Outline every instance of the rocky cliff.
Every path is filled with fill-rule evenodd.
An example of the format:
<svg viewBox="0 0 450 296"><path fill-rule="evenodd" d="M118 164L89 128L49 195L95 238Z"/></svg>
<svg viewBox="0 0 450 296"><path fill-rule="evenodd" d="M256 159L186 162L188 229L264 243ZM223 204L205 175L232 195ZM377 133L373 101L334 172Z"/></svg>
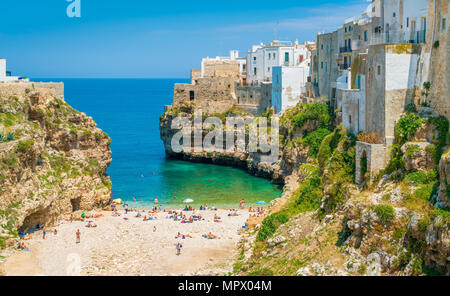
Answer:
<svg viewBox="0 0 450 296"><path fill-rule="evenodd" d="M97 127L93 119L75 110L64 101L56 97L55 90L43 88L35 89L32 83L22 83L18 84L0 84L0 91L0 239L0 246L4 246L8 239L17 236L17 232L33 228L38 224L53 225L63 215L82 210L89 210L107 205L111 195L111 182L105 172L111 161L110 138Z"/></svg>
<svg viewBox="0 0 450 296"><path fill-rule="evenodd" d="M208 162L242 167L250 172L285 184L283 196L272 203L269 216L263 220L248 221L250 230L244 234L240 246L241 255L237 258L234 269L235 275L376 275L383 274L396 275L449 274L449 232L448 185L449 179L448 152L440 156L447 146L448 122L442 118L424 119L417 115L408 115L398 126L399 133L389 167L375 178L373 185L360 188L354 185L356 137L341 127L332 127L333 120L326 105L316 104L300 104L284 113L280 120L280 159L274 163L262 163L258 155L247 153L186 152L174 153L169 141L178 130L169 129L173 119L179 115L192 119L193 105L168 109L160 119L161 137L168 155L186 160ZM234 116L240 112L231 111L214 115L220 117Z"/></svg>

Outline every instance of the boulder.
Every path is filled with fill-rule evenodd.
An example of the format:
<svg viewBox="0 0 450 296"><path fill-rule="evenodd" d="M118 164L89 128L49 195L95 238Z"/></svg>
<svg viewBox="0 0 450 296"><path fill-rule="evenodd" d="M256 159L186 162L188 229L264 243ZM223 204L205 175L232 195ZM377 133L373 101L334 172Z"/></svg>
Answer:
<svg viewBox="0 0 450 296"><path fill-rule="evenodd" d="M406 142L401 148L403 155L403 159L405 163L405 167L407 171L427 170L436 168L436 163L433 155L434 145L427 142Z"/></svg>

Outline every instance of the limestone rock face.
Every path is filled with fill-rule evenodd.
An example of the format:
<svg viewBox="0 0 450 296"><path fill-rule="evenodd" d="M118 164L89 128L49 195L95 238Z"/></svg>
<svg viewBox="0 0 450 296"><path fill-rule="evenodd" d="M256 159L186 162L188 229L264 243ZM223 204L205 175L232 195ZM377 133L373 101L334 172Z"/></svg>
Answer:
<svg viewBox="0 0 450 296"><path fill-rule="evenodd" d="M425 170L436 168L436 164L434 160L432 150L434 145L427 142L408 142L403 145L401 149L403 153L403 158L405 162L405 168L409 171L415 171L420 169Z"/></svg>
<svg viewBox="0 0 450 296"><path fill-rule="evenodd" d="M284 178L290 174L289 167L285 165L288 162L281 163L281 156L277 162L268 162L261 153L237 152L238 151L231 152L224 149L220 151L213 151L217 149L210 150L206 148L194 149L194 140L191 144L192 148L190 151L185 150L178 152L172 146L172 140L175 134L179 132L181 128L172 129L172 123L177 116L170 112L166 112L160 119L160 137L164 144L166 155L173 158L183 159L194 162L215 163L213 164L227 165L242 168L254 175L272 180L273 183L281 184L284 183ZM182 116L188 119L193 126L193 115L190 111L186 112L180 109ZM226 131L223 131L224 147L226 147ZM202 143L207 132L203 132ZM283 151L279 153L295 153ZM294 156L293 161L298 161ZM192 134L194 134L192 129Z"/></svg>
<svg viewBox="0 0 450 296"><path fill-rule="evenodd" d="M35 90L31 84L5 84L0 86L0 134L14 134L14 140L0 142L0 168L0 229L3 239L11 237L16 230L22 231L40 224L52 225L56 223L61 216L79 210L90 210L97 207L103 207L109 203L111 194L111 182L105 172L111 161L110 138L97 127L93 119L75 110L55 95L54 90L42 88Z"/></svg>

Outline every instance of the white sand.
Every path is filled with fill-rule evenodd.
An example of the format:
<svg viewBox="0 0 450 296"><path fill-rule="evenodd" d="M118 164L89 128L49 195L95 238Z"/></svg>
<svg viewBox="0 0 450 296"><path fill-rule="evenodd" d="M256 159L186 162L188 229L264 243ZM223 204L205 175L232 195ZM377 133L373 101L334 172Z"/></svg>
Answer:
<svg viewBox="0 0 450 296"><path fill-rule="evenodd" d="M135 218L136 212L130 212L125 216L123 211L120 217L109 216L111 212L106 212L105 217L93 219L98 226L94 228L85 228L86 222L76 221L70 224L62 224L57 227L58 235L47 233L47 239L43 241L41 232L34 233L32 239L25 242L30 252L18 251L6 260L2 267L3 271L6 275L32 275L36 274L55 275L69 275L76 271L74 259L69 254L79 256L81 263L80 275L176 275L209 274L224 274L231 270L232 262L237 250L236 246L240 238L239 232L249 216L248 210L239 210L239 216L229 217L227 209L216 211L197 211L205 220L192 223L179 223L167 218L168 214L163 212L156 214L158 220L146 221L142 218ZM209 232L220 237L220 239L206 239L201 236ZM183 246L181 255L177 257L175 245L179 241ZM182 234L189 234L194 238L174 239L178 232ZM76 232L79 228L81 233L81 244L76 244ZM222 218L222 223L216 223L212 221L215 214ZM193 212L185 212L187 219ZM124 216L130 218L126 222ZM154 225L158 229L153 232Z"/></svg>

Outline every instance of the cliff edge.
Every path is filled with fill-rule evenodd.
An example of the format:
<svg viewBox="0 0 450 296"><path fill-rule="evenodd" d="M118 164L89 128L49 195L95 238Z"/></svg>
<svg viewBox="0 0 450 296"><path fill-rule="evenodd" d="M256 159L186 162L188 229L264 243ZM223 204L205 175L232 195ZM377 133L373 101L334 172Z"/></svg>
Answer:
<svg viewBox="0 0 450 296"><path fill-rule="evenodd" d="M0 248L12 243L19 232L33 229L38 224L55 225L61 216L81 210L91 210L98 207L104 207L109 203L111 194L111 182L105 171L111 162L110 137L98 128L93 119L69 106L53 87L46 88L40 83L38 88L32 83L0 83Z"/></svg>

